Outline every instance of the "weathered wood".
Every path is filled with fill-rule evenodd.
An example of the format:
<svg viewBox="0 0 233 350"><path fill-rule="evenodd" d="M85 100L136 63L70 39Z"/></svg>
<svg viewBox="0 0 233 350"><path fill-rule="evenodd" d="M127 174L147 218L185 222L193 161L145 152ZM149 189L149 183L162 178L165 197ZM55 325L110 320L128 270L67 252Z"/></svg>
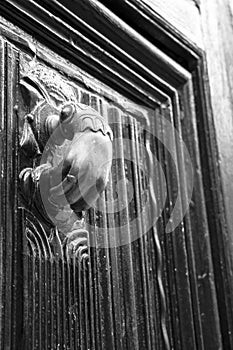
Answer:
<svg viewBox="0 0 233 350"><path fill-rule="evenodd" d="M1 29L3 40L11 42L8 49L11 54L1 74L9 87L2 103L3 108L12 110L13 105L9 98L17 85L17 72L39 62L49 69L54 69L70 82L80 101L95 108L112 124L114 135L118 142L115 146L115 155L118 159L113 166L111 181L101 205L111 210L113 204L108 199L122 198L115 213L101 212L99 207L89 212L87 218L91 248L83 247L72 256L63 250L56 231L48 238L46 232L31 214L23 210L21 233L24 238L16 245L18 235L6 236L4 229L13 226L5 221L6 215L2 206L3 218L1 224L3 234L2 247L6 244L11 251L18 247L18 258L24 268L24 340L24 348L54 348L60 344L70 347L110 349L153 348L200 349L209 348L217 350L222 347L222 335L226 346L232 343L227 333L230 329L231 318L229 289L223 290L221 283L228 287L231 270L221 271L221 262L225 268L226 247L221 235L224 231L224 211L219 221L221 192L218 168L216 164L216 147L212 115L208 109L208 96L203 54L200 49L199 34L186 25L192 11L198 24L200 20L198 9L193 1L179 1L177 7L169 2L167 8L162 1L153 1L154 11L143 10L142 1L131 1L137 7L130 10L148 23L140 29L120 11L114 14L98 1L90 0L73 3L66 1L39 1L5 0L0 7L6 17L34 36L32 37L4 20ZM148 198L154 203L148 192L157 189L158 198L162 197L164 178L156 167L154 184L148 177L149 168L145 147L151 147L152 152L158 159L166 177L167 199L156 229L148 230L147 234L134 240L135 234L142 234L155 213L151 202L152 213L145 213L134 231L131 221L145 205ZM188 170L181 143L182 137L186 142L194 165L195 177L192 206L185 217L173 232L165 233L177 197L182 211L188 191ZM21 335L14 318L11 324L7 316L15 315L14 288L5 276L1 282L12 297L13 303L5 305L6 334L3 327L4 345L12 342L12 350ZM17 126L10 113L8 119L4 121L6 155L18 174L14 148ZM17 213L16 203L10 205L11 189L5 175L2 190L10 213ZM17 263L10 253L8 260L5 250L6 268L12 278L16 277L16 269L11 275L11 267ZM167 134L162 120L170 121L173 132ZM129 203L130 187L129 182L133 183L133 196ZM123 157L128 154L137 164L131 165L129 160ZM129 148L124 145L125 140L135 140ZM125 10L127 1L120 1L119 5ZM154 42L153 33L163 33ZM7 71L13 63L15 74ZM20 66L15 59L20 51ZM24 256L20 255L19 249L23 246ZM149 134L157 131L157 138ZM22 303L15 312L22 311ZM124 245L119 247L119 236ZM178 28L173 35L172 26ZM179 133L179 138L175 138L175 130ZM122 202L130 204L122 208ZM220 187L215 192L215 184Z"/></svg>
<svg viewBox="0 0 233 350"><path fill-rule="evenodd" d="M177 30L183 35L187 37L187 39L191 41L199 47L203 48L203 39L201 27L201 18L200 11L193 0L180 0L176 1L170 0L162 1L164 0L141 0L146 6L150 6L151 9L157 13L173 26L175 30Z"/></svg>
<svg viewBox="0 0 233 350"><path fill-rule="evenodd" d="M195 0L175 0L177 1L169 0L164 1L160 0L133 0L129 1L125 0L100 0L108 7L112 7L116 13L120 10L119 9L123 4L131 8L135 6L143 9L144 14L148 11L151 15L156 14L157 20L161 20L164 24L164 26L172 28L173 35L177 34L187 39L187 42L192 42L192 44L200 48L203 48L203 38L201 24L200 6L195 3ZM127 17L128 15L128 20L136 26L139 19L139 17L135 14L137 17L137 22L128 12L122 13ZM142 26L145 26L147 24L142 22ZM150 33L148 30L147 37Z"/></svg>
<svg viewBox="0 0 233 350"><path fill-rule="evenodd" d="M21 241L17 239L18 235L18 178L14 176L18 171L18 148L17 133L18 123L14 109L17 100L18 90L17 92L18 66L18 53L12 45L1 38L0 60L1 62L1 75L0 73L1 85L6 88L1 90L0 98L1 118L0 122L1 128L1 149L0 153L1 171L1 210L0 214L1 226L1 303L2 307L1 318L1 347L5 346L6 348L17 349L16 340L21 329L17 326L21 316L22 296L22 287L19 275L22 271L20 262L18 265L18 250L21 245ZM18 299L21 304L16 304Z"/></svg>
<svg viewBox="0 0 233 350"><path fill-rule="evenodd" d="M233 164L232 160L233 150L233 125L232 121L233 101L233 82L231 77L233 69L233 52L232 1L227 1L223 2L216 0L212 1L202 1L201 6L204 47L205 48L208 74L204 79L208 79L210 91L210 103L208 108L212 110L213 118L213 131L216 136L216 165L219 170L220 178L214 189L215 192L222 191L222 196L219 201L218 210L219 214L217 219L224 227L213 241L212 248L216 257L214 260L216 275L216 284L219 295L219 303L222 310L220 314L221 318L224 346L226 348L233 348L233 337L232 333L233 321L233 302L232 298L233 292L233 217L233 188L232 184L233 172Z"/></svg>

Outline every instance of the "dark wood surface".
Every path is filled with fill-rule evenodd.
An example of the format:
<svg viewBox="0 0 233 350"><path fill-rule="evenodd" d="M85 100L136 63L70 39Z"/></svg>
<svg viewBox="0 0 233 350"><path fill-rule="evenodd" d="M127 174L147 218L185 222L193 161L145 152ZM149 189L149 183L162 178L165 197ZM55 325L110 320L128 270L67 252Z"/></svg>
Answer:
<svg viewBox="0 0 233 350"><path fill-rule="evenodd" d="M226 85L229 93L231 84L220 79L227 75L225 67L218 73L211 55L215 48L218 61L222 59L214 41L204 52L199 26L186 26L187 19L177 17L180 1L173 12L171 3L166 6L158 1L150 4L157 12L144 8L141 1L119 1L119 6L102 0L108 7L95 0L70 2L66 1L4 1L0 5L2 17L1 26L1 151L1 268L0 281L2 289L1 300L3 311L1 315L1 349L49 349L60 343L73 350L80 344L80 349L158 349L169 348L166 338L167 333L171 349L232 349L232 281L230 227L230 192L226 192L231 172L220 166L218 161L225 145L221 125L227 128L230 118L223 120L224 104L219 111L218 99L230 100L224 94ZM163 168L167 181L168 200L164 211L157 223L157 230L150 230L146 236L122 247L107 249L89 248L90 265L87 269L84 257L80 266L74 259L72 263L64 256L54 260L41 255L40 249L35 253L26 238L26 229L40 242L41 236L44 246L50 251L45 232L25 209L18 211L19 200L18 183L18 135L20 131L14 106L20 103L18 79L27 61L33 63L36 58L41 64L62 74L78 88L80 102L99 108L104 100L106 117L119 121L114 131L120 140L129 136L147 144L147 135L140 134L141 116L149 112L150 127L159 131L174 148L179 168L179 177L175 175L171 155L157 140L151 139L151 147ZM173 233L165 234L165 227L172 209L170 205L177 197L177 184L181 184L183 196L187 196L185 164L180 144L172 137L167 140L161 123L163 117L171 122L185 142L191 156L194 169L194 187L191 207L184 219ZM105 216L91 210L88 215L89 223L105 227L107 236L109 225L128 223L140 206L146 180L135 175L136 169L123 162L114 166L107 196L114 196L114 183L123 178L121 191L127 200L126 176L134 182L135 199L125 212L115 216ZM199 23L201 10L191 1L185 1L184 13L192 13ZM131 151L131 158L138 157L144 162L139 143ZM204 12L206 27L206 44L211 26L206 6ZM223 58L226 65L230 59L227 54L228 48L224 40ZM59 256L59 245L55 238L52 243L53 251ZM90 234L98 248L98 238L92 228ZM123 140L116 150L120 155L124 153ZM227 37L224 28L229 28L229 16L228 22L218 35ZM156 174L156 188L161 189L161 178ZM126 114L130 126L121 125ZM124 233L130 237L133 233L127 226ZM140 223L142 231L146 223L146 216ZM230 159L230 148L223 162ZM230 104L225 107L230 114ZM128 16L127 11L136 17ZM216 84L215 78L222 83Z"/></svg>

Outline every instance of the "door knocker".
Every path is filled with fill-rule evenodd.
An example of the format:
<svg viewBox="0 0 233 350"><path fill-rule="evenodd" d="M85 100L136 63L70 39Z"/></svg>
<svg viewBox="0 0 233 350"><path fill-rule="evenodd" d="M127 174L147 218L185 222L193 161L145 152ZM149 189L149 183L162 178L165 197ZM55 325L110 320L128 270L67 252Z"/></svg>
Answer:
<svg viewBox="0 0 233 350"><path fill-rule="evenodd" d="M77 219L81 222L82 212L89 208L97 199L106 187L111 166L113 133L106 120L93 108L77 102L69 86L65 84L55 72L50 73L41 68L20 79L20 83L23 99L28 111L24 117L24 122L20 145L31 166L21 169L20 176L20 183L23 196L26 202L31 206L38 217L48 227L56 226L66 235L71 234L73 225L77 228ZM83 226L77 229L83 231Z"/></svg>

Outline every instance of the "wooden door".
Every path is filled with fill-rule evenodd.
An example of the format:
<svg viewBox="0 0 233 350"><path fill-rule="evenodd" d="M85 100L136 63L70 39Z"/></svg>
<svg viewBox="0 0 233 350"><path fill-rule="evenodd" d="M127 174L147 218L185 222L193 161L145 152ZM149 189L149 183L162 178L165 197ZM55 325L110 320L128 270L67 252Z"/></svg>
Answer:
<svg viewBox="0 0 233 350"><path fill-rule="evenodd" d="M220 180L215 157L215 138L209 101L204 52L181 35L173 32L172 21L163 21L159 15L140 1L121 1L117 3L102 1L40 1L6 0L1 3L0 97L1 115L1 246L1 349L191 349L212 349L231 348L232 342L231 332L232 314L228 270L221 269L222 257L228 256L223 245L224 215L219 219L221 191L214 191ZM45 193L37 192L35 183L47 147L41 127L43 119L59 112L66 102L91 106L111 128L113 135L113 150L111 171L106 189L96 203L79 218L73 219L73 211L61 209L52 222L46 215ZM73 224L76 219L88 233L80 236L70 233L75 231ZM62 147L58 146L58 158L62 156ZM162 12L165 5L158 3L158 7Z"/></svg>

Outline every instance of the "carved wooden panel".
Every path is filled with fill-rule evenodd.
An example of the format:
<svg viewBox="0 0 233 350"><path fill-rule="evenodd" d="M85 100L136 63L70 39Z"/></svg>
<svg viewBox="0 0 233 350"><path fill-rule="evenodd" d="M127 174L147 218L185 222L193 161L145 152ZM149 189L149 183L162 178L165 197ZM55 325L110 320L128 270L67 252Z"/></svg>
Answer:
<svg viewBox="0 0 233 350"><path fill-rule="evenodd" d="M211 251L206 199L209 194L207 187L209 178L203 171L202 147L207 147L199 128L208 121L205 113L198 53L179 45L167 35L166 46L170 41L179 52L180 63L161 50L124 23L96 0L80 2L79 13L65 1L28 2L26 10L23 1L6 1L4 12L7 18L20 16L25 32L2 18L1 31L1 146L2 192L1 215L1 280L2 325L1 349L158 349L203 349L208 346L218 349L222 344ZM29 179L19 176L25 168L37 169L43 158L43 151L34 136L43 137L33 125L31 116L41 120L53 111L56 116L58 105L68 101L90 106L101 115L99 120L110 125L113 135L113 148L112 165L106 190L92 207L74 220L72 210L58 212L59 219L48 223L44 218L45 203L28 187L26 199L24 183ZM37 100L38 85L34 78L38 79L43 93L38 105L43 107L47 95L56 104L45 113L34 113L30 100L26 100L20 83L30 74L31 80L25 80ZM80 235L75 232L80 229L88 233ZM66 230L59 224L64 221ZM87 10L96 16L89 16ZM28 35L32 31L35 37ZM62 88L69 92L67 96Z"/></svg>
<svg viewBox="0 0 233 350"><path fill-rule="evenodd" d="M89 91L68 79L79 102L90 105L108 119L118 140L115 151L112 174L105 196L101 201L101 207L114 204L114 197L123 197L116 203L120 207L107 214L96 209L89 212L86 219L89 229L89 249L85 239L80 241L74 254L63 244L56 228L49 228L33 205L32 198L25 199L23 189L18 182L18 176L25 166L36 167L41 157L39 148L28 146L27 138L32 139L29 129L25 135L25 116L32 108L25 104L20 91L20 81L31 69L30 65L35 65L34 71L44 70L44 80L49 72L54 79L60 74L40 62L34 63L33 58L6 41L2 41L3 50L2 61L3 72L2 76L9 89L9 98L2 89L2 108L8 112L5 116L2 144L7 147L6 158L2 152L2 157L5 162L4 174L6 183L1 183L9 198L8 223L2 222L2 227L9 225L8 234L3 236L3 257L9 254L2 274L7 279L1 283L8 289L2 294L4 310L2 346L16 349L20 340L22 348L32 349L77 348L97 348L101 342L104 349L110 346L124 347L151 346L153 342L161 343L159 293L155 281L151 280L152 271L158 268L144 250L144 246L150 247L152 253L155 249L153 239L144 237L131 244L136 238L129 225L143 205L142 201L148 191L143 167L143 154L142 145L136 140L144 137L141 133L140 121L143 117L141 111L125 112L125 107L117 107L116 103L110 103L98 93ZM126 163L122 157L124 151L123 138L133 140ZM128 201L128 185L133 183L136 192L127 209ZM157 300L153 307L148 284L151 283ZM119 227L127 223L123 237L119 238ZM12 190L16 202L14 212L11 203ZM96 236L95 226L105 231ZM124 99L124 103L130 110L130 105L136 106ZM141 269L145 272L141 281L138 274ZM112 233L108 235L108 229L116 230L116 237ZM13 180L15 185L10 184L11 192L6 182ZM7 207L7 203L3 202L2 211ZM158 311L155 320L153 309ZM143 232L143 221L140 221L141 228ZM124 247L120 246L120 238ZM18 213L17 206L21 208Z"/></svg>

